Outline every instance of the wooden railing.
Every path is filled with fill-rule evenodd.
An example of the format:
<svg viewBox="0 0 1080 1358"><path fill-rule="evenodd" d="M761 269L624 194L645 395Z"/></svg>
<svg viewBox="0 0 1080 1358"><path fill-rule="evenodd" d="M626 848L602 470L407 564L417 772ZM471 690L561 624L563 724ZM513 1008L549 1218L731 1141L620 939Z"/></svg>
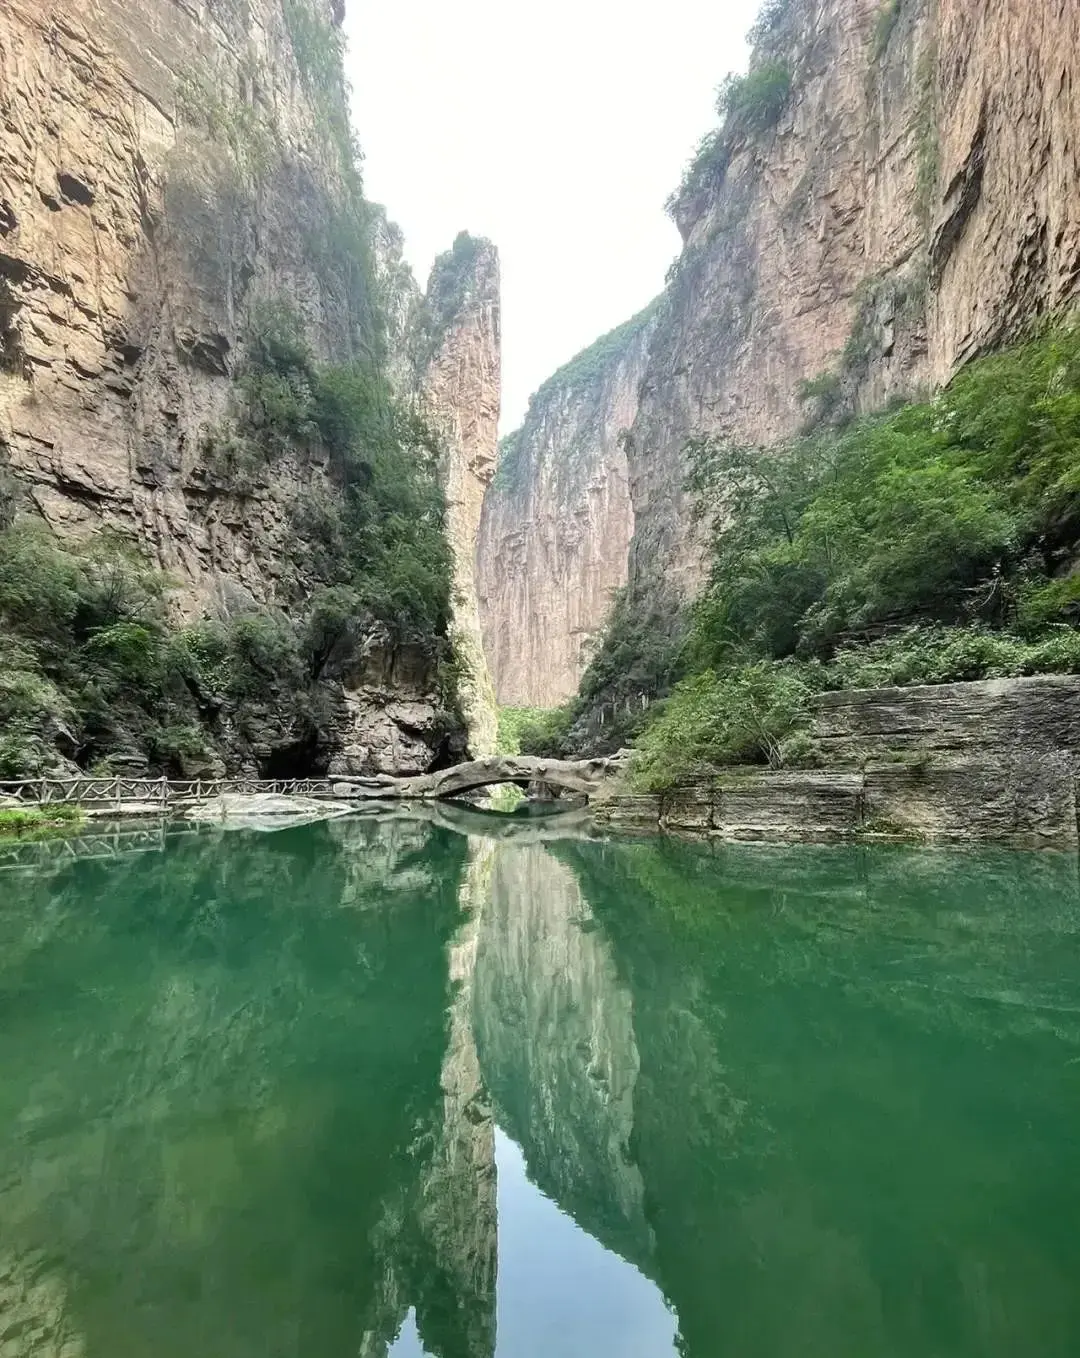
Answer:
<svg viewBox="0 0 1080 1358"><path fill-rule="evenodd" d="M72 779L39 778L30 780L0 781L0 799L14 799L29 806L72 805L97 809L114 807L119 810L132 804L170 806L210 800L228 794L272 794L332 797L332 782L324 779L284 780L262 780L254 778L181 780L86 776Z"/></svg>

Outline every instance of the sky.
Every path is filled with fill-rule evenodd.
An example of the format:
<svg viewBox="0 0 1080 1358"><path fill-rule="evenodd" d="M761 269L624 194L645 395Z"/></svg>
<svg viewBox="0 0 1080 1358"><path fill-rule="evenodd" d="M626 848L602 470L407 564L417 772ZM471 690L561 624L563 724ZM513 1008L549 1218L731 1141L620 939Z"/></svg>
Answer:
<svg viewBox="0 0 1080 1358"><path fill-rule="evenodd" d="M726 72L746 66L745 40L761 0L545 0L544 5L498 0L347 0L347 74L352 85L354 123L365 154L365 190L405 230L407 258L423 286L435 256L462 230L490 237L500 249L503 292L503 434L519 425L531 393L563 362L646 305L660 290L680 240L662 208L700 137L716 124L715 91Z"/></svg>

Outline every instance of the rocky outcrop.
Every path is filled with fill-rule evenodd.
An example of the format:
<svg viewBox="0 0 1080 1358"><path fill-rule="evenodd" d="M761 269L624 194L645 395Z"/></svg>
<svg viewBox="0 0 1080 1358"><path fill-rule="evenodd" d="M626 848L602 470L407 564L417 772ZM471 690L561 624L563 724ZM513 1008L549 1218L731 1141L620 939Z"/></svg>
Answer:
<svg viewBox="0 0 1080 1358"><path fill-rule="evenodd" d="M494 699L484 651L478 607L476 557L484 494L495 472L500 408L501 338L499 254L491 242L461 234L450 251L435 262L425 299L424 324L419 340L425 370L422 381L425 400L441 438L448 532L454 563L454 643L464 671L458 687L474 757L495 753L497 731Z"/></svg>
<svg viewBox="0 0 1080 1358"><path fill-rule="evenodd" d="M628 552L633 526L624 435L634 421L656 311L651 308L577 357L547 381L532 399L523 426L503 442L498 474L485 499L477 568L484 643L500 704L552 708L575 693L586 661L585 644L604 625L614 591L625 584Z"/></svg>
<svg viewBox="0 0 1080 1358"><path fill-rule="evenodd" d="M817 841L884 836L943 842L989 842L1075 851L1078 846L1078 775L1080 771L1080 679L1069 675L958 684L827 693L816 699L811 730L825 767L811 770L719 769L711 776L657 795L616 794L595 807L601 823L635 830L661 829L748 840L797 839Z"/></svg>
<svg viewBox="0 0 1080 1358"><path fill-rule="evenodd" d="M324 74L310 69L276 0L237 5L198 3L179 9L167 0L137 6L103 0L85 25L60 3L15 1L0 19L0 283L6 316L0 412L0 439L39 512L64 535L84 535L103 526L130 533L177 585L189 613L217 603L230 588L263 603L281 596L305 570L303 533L294 524L302 509L330 494L327 465L288 457L239 486L207 453L206 435L224 421L245 326L260 299L287 299L302 312L319 353L344 357L354 352L357 320L373 299L350 295L349 283L326 256L333 227L351 208L340 155L326 128ZM331 11L319 0L298 3L328 29Z"/></svg>
<svg viewBox="0 0 1080 1358"><path fill-rule="evenodd" d="M865 411L949 380L965 361L1016 335L1034 319L1075 301L1080 284L1080 150L1073 132L1080 114L1080 11L1066 0L1025 7L1008 0L888 0L782 0L765 8L744 109L708 140L670 206L685 242L657 311L635 414L625 444L634 529L628 569L631 615L669 632L701 584L704 552L684 492L684 449L691 435L716 433L764 446L795 433L824 397L805 400L804 382L825 377L816 390L844 410ZM488 643L500 688L504 667L514 676L506 691L515 697L529 693L527 664L545 673L533 635L560 658L560 682L535 691L546 700L566 695L565 652L576 647L577 619L559 607L551 552L504 603L500 579L522 574L514 562L533 548L516 543L557 539L557 529L536 528L550 467L569 455L577 429L550 426L532 436L548 440L523 493L491 501L502 549L483 576L485 596L494 588ZM586 522L591 536L574 561L604 552L601 526ZM514 617L528 662L505 659ZM610 476L621 487L621 465Z"/></svg>

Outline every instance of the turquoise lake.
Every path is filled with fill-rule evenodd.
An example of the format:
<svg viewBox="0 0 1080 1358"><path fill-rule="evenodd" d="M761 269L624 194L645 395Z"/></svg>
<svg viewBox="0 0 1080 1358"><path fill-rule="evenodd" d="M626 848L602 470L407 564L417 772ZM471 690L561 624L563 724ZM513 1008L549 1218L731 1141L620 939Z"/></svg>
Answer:
<svg viewBox="0 0 1080 1358"><path fill-rule="evenodd" d="M540 840L533 826L498 840L446 812L441 820L356 818L274 832L130 828L67 844L0 848L0 1358L832 1358L1075 1358L1080 1352L1080 880L1071 856L881 848L700 846L661 841Z"/></svg>

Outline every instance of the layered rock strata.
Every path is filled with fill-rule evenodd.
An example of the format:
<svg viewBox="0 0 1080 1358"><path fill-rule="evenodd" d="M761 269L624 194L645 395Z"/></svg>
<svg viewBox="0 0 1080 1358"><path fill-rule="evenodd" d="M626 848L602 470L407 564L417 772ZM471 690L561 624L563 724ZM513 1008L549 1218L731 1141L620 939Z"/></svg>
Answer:
<svg viewBox="0 0 1080 1358"><path fill-rule="evenodd" d="M1008 0L787 0L765 8L747 96L761 104L716 133L670 205L684 244L657 310L625 447L625 465L592 465L621 505L625 476L635 525L627 570L632 615L669 631L702 582L704 555L684 490L686 441L696 434L721 434L764 446L794 434L815 409L801 384L824 375L832 399L857 412L948 382L964 362L1017 335L1034 319L1076 302L1080 275L1080 11L1066 0L1023 6ZM581 617L561 603L564 560L571 583L589 578L581 564L607 552L611 526L588 512L575 524L585 541L570 547L548 506L572 507L549 489L554 469L574 462L578 423L556 394L528 420L523 485L512 494L493 492L480 558L488 646L501 698L507 701L555 701L572 689ZM538 654L541 642L555 658L556 674Z"/></svg>
<svg viewBox="0 0 1080 1358"><path fill-rule="evenodd" d="M655 315L651 309L583 353L545 383L532 399L523 426L503 442L499 473L485 498L477 565L480 609L486 650L500 704L553 708L575 692L587 659L587 642L603 627L614 591L626 583L627 554L635 520L630 500L625 434L634 421Z"/></svg>
<svg viewBox="0 0 1080 1358"><path fill-rule="evenodd" d="M946 382L966 360L1015 335L1034 318L1075 300L1080 281L1080 147L1072 132L1080 115L1080 10L1063 0L1020 8L1008 0L940 5L930 0L790 0L765 34L756 60L790 75L791 94L771 131L725 133L722 149L673 203L685 245L660 313L629 448L630 481L637 526L630 564L631 590L659 614L695 593L702 562L683 492L683 447L690 434L716 432L765 445L794 432L809 411L800 398L800 383L826 372L837 376L845 400L857 410L876 408L893 396Z"/></svg>
<svg viewBox="0 0 1080 1358"><path fill-rule="evenodd" d="M618 794L595 807L601 823L637 830L662 829L749 840L792 839L819 841L874 835L944 842L988 842L1076 851L1078 844L1078 775L1080 771L1080 679L1068 675L959 684L828 693L816 699L812 728L825 767L811 770L718 769L713 776L659 795Z"/></svg>

